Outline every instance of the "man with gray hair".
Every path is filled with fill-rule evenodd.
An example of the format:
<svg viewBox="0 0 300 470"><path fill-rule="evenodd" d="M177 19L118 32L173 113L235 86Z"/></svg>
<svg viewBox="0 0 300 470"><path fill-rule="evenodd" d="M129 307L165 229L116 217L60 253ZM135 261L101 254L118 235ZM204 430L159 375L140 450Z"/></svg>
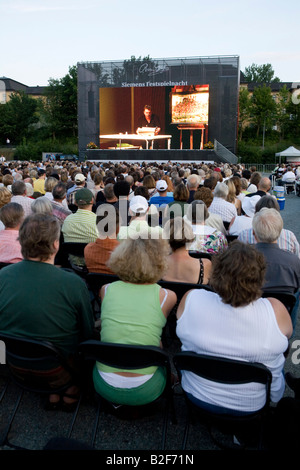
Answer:
<svg viewBox="0 0 300 470"><path fill-rule="evenodd" d="M277 241L283 228L283 221L281 215L276 209L270 208L263 208L254 215L252 224L254 235L257 241L256 249L262 253L266 259L267 267L265 277L265 283L263 287L264 291L273 291L285 293L293 293L296 297L296 304L291 315L292 319L293 327L295 327L299 299L300 277L300 260L296 255L290 252L283 250L278 246Z"/></svg>
<svg viewBox="0 0 300 470"><path fill-rule="evenodd" d="M65 183L61 182L58 182L54 187L52 191L53 199L51 202L53 210L53 215L55 215L59 220L61 224L62 225L67 216L71 214L73 212L72 211L68 209L68 206L66 202L66 197L67 191Z"/></svg>
<svg viewBox="0 0 300 470"><path fill-rule="evenodd" d="M23 181L15 181L12 185L11 189L12 193L11 203L12 202L17 203L21 205L23 208L25 217L33 213L32 212L31 206L34 200L27 196L27 190L26 183Z"/></svg>
<svg viewBox="0 0 300 470"><path fill-rule="evenodd" d="M189 198L187 202L190 203L194 200L194 195L198 188L199 187L200 179L199 175L195 174L192 174L187 177L187 186L189 190Z"/></svg>
<svg viewBox="0 0 300 470"><path fill-rule="evenodd" d="M229 190L228 185L222 182L217 184L214 190L214 197L212 202L209 208L209 212L214 214L218 214L222 219L223 223L230 223L233 218L237 216L237 212L236 208L234 204L227 201L226 198L228 194Z"/></svg>

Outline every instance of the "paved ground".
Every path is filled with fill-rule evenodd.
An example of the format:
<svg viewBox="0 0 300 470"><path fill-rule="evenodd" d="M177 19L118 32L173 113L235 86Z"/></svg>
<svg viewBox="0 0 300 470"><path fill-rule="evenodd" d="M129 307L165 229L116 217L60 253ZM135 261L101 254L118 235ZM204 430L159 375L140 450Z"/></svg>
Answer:
<svg viewBox="0 0 300 470"><path fill-rule="evenodd" d="M157 412L152 416L145 417L135 421L121 420L109 414L102 413L94 449L109 451L112 457L115 452L128 450L130 455L136 455L134 451L139 450L149 450L154 453L160 450L162 414ZM39 397L25 393L21 407L16 417L10 436L10 442L34 450L41 450L51 438L59 436L67 437L71 416L61 411L53 412L45 412ZM90 444L94 422L95 412L95 404L91 400L83 402L71 437L82 443ZM180 452L185 420L185 404L179 388L175 400L178 423L174 425L170 423L168 428L166 448L169 453L176 453ZM299 213L300 199L294 195L286 196L285 208L281 213L283 217L285 228L292 230L300 241L300 220ZM188 443L187 449L192 455L193 451L202 450L213 450L217 449L212 443L207 432L202 426L197 424L192 427ZM16 390L14 386L10 386L9 391L0 404L0 435L16 396ZM294 341L300 338L300 326L298 321L295 335L291 342L291 350L286 362L285 370L300 375L299 365L292 363L293 345ZM179 342L173 342L169 349L171 355L180 348ZM294 396L287 386L285 396ZM0 378L0 394L3 387L3 379Z"/></svg>

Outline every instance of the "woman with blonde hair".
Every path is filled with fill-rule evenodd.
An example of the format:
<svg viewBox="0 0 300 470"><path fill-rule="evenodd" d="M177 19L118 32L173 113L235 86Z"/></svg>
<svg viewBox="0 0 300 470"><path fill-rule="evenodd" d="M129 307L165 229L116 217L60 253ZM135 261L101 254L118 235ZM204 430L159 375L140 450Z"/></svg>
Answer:
<svg viewBox="0 0 300 470"><path fill-rule="evenodd" d="M102 286L100 293L102 303L101 310L101 341L110 343L161 346L161 335L169 314L176 303L177 298L174 292L160 287L157 283L163 276L166 268L169 251L169 245L167 240L146 238L135 239L127 238L113 251L107 265L121 280ZM96 391L103 397L115 403L127 405L143 405L151 402L161 394L166 382L165 371L160 368L151 367L137 371L119 370L113 369L97 362L93 371L93 378Z"/></svg>
<svg viewBox="0 0 300 470"><path fill-rule="evenodd" d="M241 216L241 200L237 198L236 189L236 187L233 181L232 182L232 178L229 179L225 181L225 183L228 186L229 190L226 200L231 203L236 207L238 217L240 214Z"/></svg>

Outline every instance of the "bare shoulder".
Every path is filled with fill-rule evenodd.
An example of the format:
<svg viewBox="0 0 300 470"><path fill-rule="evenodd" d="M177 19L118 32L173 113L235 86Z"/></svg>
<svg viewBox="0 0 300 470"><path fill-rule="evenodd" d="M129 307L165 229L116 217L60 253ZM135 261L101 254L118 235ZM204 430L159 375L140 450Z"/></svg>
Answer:
<svg viewBox="0 0 300 470"><path fill-rule="evenodd" d="M176 315L177 319L179 319L183 313L185 307L186 299L189 294L189 293L193 292L194 289L190 289L192 290L187 291L182 298L179 304Z"/></svg>
<svg viewBox="0 0 300 470"><path fill-rule="evenodd" d="M278 325L283 334L284 334L289 338L291 337L293 330L292 323L290 315L288 311L282 302L277 299L272 297L268 297L268 299L272 306L275 314Z"/></svg>

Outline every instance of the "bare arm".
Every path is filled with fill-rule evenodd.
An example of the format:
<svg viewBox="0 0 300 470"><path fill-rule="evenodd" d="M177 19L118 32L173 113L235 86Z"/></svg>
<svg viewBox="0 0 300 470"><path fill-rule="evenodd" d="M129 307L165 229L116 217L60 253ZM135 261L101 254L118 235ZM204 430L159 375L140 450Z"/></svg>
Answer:
<svg viewBox="0 0 300 470"><path fill-rule="evenodd" d="M289 313L285 306L278 299L274 298L268 298L268 299L272 306L274 310L276 318L279 328L284 335L289 339L291 336L293 332L293 328L291 318Z"/></svg>

